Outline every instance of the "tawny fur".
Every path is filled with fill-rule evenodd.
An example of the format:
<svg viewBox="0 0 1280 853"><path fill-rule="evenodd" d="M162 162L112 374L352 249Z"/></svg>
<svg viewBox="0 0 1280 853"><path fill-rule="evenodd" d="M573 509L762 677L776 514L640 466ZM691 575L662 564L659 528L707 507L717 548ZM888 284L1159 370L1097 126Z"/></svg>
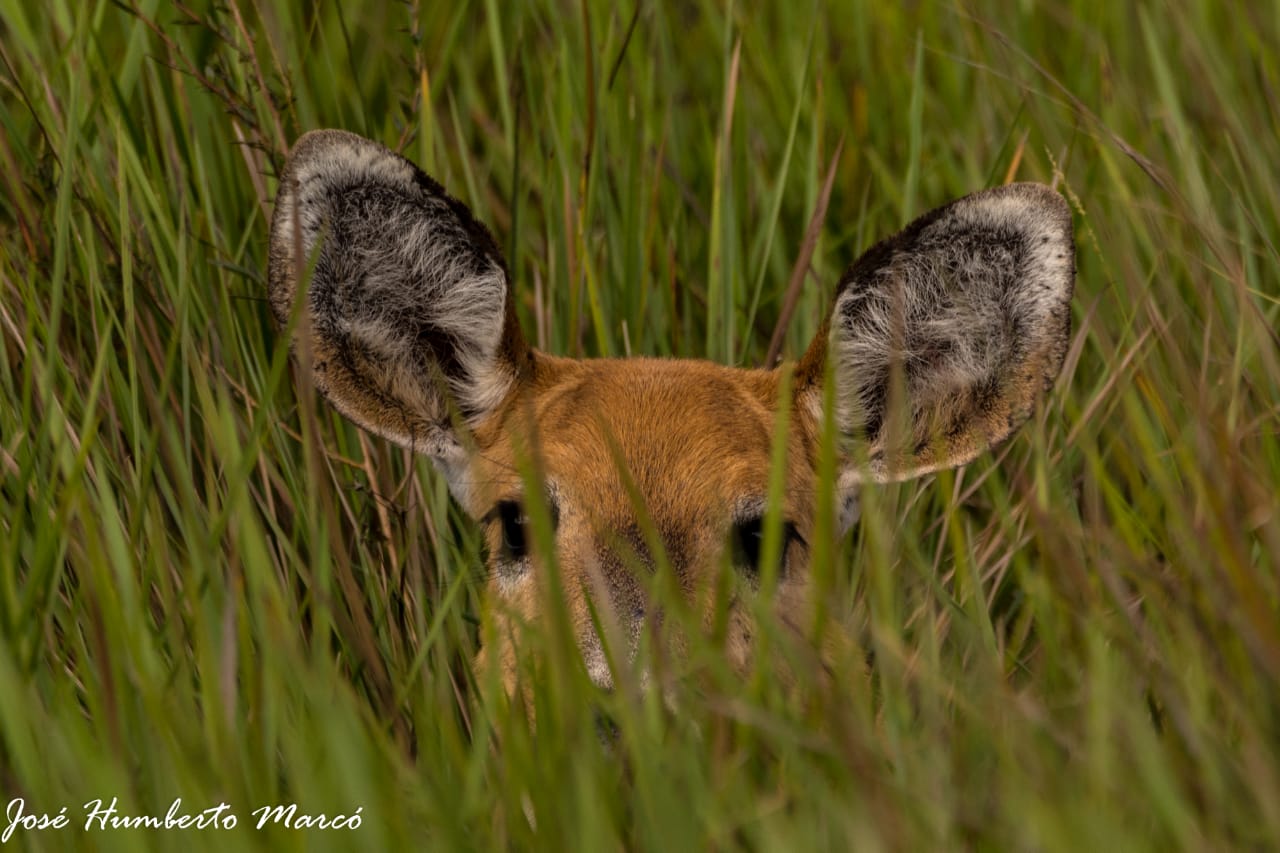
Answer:
<svg viewBox="0 0 1280 853"><path fill-rule="evenodd" d="M643 628L665 629L650 602L654 583L671 584L709 619L732 524L764 507L777 407L791 409L782 515L795 530L771 604L785 622L798 626L807 616L807 545L813 532L815 467L827 359L836 384L834 421L847 440L837 515L847 525L856 514L856 483L906 478L965 463L1022 424L1060 370L1068 340L1075 257L1070 213L1062 198L1042 185L1020 184L977 193L933 211L866 253L844 274L828 323L799 362L770 371L733 369L699 361L640 359L576 361L543 354L527 346L516 323L506 267L491 236L469 211L413 165L381 146L342 131L318 131L299 139L282 178L272 225L269 277L273 310L282 323L301 310L316 388L359 426L432 456L467 510L488 525L494 645L481 653L481 666L497 665L514 688L519 622L537 622L550 583L562 597L589 674L601 686L613 684L604 644L624 660L635 654ZM530 499L518 470L537 469L556 511L555 578L536 553L518 560L504 558L495 506ZM730 601L725 656L744 666L752 649L751 607ZM791 396L779 398L784 370L794 374ZM299 306L297 282L310 281Z"/></svg>

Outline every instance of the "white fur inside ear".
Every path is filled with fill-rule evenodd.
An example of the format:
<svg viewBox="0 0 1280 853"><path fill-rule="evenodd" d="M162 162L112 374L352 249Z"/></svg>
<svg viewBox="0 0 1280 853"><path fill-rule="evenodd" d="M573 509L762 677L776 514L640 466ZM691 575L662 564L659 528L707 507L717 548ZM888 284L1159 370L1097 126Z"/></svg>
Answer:
<svg viewBox="0 0 1280 853"><path fill-rule="evenodd" d="M884 471L876 450L888 413L892 376L899 369L906 397L905 439L918 444L929 440L924 428L942 426L956 455L935 455L922 467L903 473L909 476L968 461L982 446L1002 439L1028 414L1036 396L1057 376L1065 350L1074 273L1074 248L1070 211L1062 197L1040 184L1016 184L971 195L921 217L900 234L872 248L847 273L832 315L829 352L836 358L837 420L845 431L871 440L871 475L876 479L898 478ZM965 417L1006 409L1012 414L994 432L985 424L982 437L967 436Z"/></svg>

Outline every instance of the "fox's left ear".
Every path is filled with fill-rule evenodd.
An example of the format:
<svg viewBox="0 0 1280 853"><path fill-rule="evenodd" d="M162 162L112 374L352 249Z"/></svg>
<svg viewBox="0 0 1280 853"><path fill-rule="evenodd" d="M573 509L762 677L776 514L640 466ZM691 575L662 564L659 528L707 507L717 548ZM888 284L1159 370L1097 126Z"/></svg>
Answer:
<svg viewBox="0 0 1280 853"><path fill-rule="evenodd" d="M797 366L796 394L799 412L821 420L823 370L828 357L833 358L837 428L849 438L867 441L866 455L854 453L842 480L846 485L866 479L884 482L900 480L967 463L988 447L1006 439L1027 417L1061 370L1070 332L1070 303L1075 275L1072 218L1066 200L1043 184L1016 184L973 194L924 215L899 234L874 246L850 267L841 280L830 317Z"/></svg>

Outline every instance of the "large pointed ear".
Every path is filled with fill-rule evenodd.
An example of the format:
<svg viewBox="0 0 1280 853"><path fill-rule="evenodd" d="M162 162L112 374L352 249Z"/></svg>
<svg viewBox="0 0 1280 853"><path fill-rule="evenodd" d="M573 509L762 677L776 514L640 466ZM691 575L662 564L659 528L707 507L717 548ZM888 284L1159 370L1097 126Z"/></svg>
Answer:
<svg viewBox="0 0 1280 853"><path fill-rule="evenodd" d="M836 387L836 425L848 438L866 441L865 455L855 450L843 482L901 480L969 462L986 448L1007 438L1027 417L1061 370L1070 331L1070 303L1074 280L1074 242L1070 210L1063 198L1042 184L1015 184L970 195L921 217L896 236L874 246L844 273L829 321L796 367L799 410L821 418L822 379L828 357Z"/></svg>
<svg viewBox="0 0 1280 853"><path fill-rule="evenodd" d="M282 176L271 227L269 258L270 305L283 325L295 309L303 312L296 337L307 336L315 385L338 410L361 427L410 448L443 459L457 452L456 418L473 427L505 400L532 358L514 316L506 267L492 236L467 208L411 163L378 144L344 131L326 130L307 133L295 145ZM308 290L299 303L298 282L305 282Z"/></svg>

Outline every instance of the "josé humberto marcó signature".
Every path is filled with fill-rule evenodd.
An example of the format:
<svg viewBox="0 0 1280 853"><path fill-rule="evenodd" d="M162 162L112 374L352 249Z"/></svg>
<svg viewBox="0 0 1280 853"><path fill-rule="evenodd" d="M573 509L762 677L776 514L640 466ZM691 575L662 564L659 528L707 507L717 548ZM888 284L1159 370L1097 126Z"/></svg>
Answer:
<svg viewBox="0 0 1280 853"><path fill-rule="evenodd" d="M112 797L109 803L100 798L88 801L83 806L83 821L73 819L65 805L56 813L28 812L24 798L11 798L6 809L6 823L0 835L0 843L7 843L19 831L59 830L78 825L86 832L134 829L175 830L230 830L239 825L239 817L226 802L198 811L184 810L181 798L175 798L164 815L125 815L119 811L117 797ZM272 825L290 829L357 830L361 827L363 806L358 807L350 814L314 814L299 812L297 804L262 805L252 810L253 828L260 830Z"/></svg>

